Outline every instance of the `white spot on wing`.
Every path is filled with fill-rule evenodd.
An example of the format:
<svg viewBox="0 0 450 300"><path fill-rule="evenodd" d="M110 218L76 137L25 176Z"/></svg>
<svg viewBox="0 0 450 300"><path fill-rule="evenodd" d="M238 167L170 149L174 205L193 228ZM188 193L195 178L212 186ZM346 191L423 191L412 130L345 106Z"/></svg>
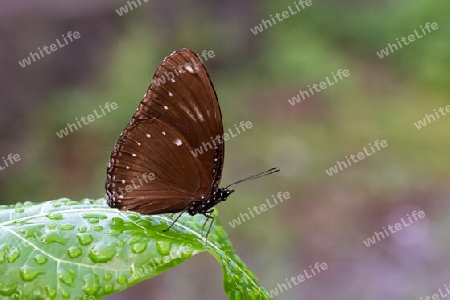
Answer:
<svg viewBox="0 0 450 300"><path fill-rule="evenodd" d="M169 91L168 93L170 97L173 97L173 93Z"/></svg>
<svg viewBox="0 0 450 300"><path fill-rule="evenodd" d="M134 153L130 154L134 157L138 156Z"/></svg>
<svg viewBox="0 0 450 300"><path fill-rule="evenodd" d="M164 105L165 106L163 106L165 110L168 110L168 107Z"/></svg>
<svg viewBox="0 0 450 300"><path fill-rule="evenodd" d="M125 180L121 180L121 183L124 184L127 182Z"/></svg>
<svg viewBox="0 0 450 300"><path fill-rule="evenodd" d="M184 143L179 139L176 139L174 142L174 144L178 145L176 146L180 146Z"/></svg>
<svg viewBox="0 0 450 300"><path fill-rule="evenodd" d="M185 112L192 120L196 121L196 119L192 112L185 106L181 106L181 107Z"/></svg>
<svg viewBox="0 0 450 300"><path fill-rule="evenodd" d="M165 135L166 135L165 131L162 131L162 134Z"/></svg>
<svg viewBox="0 0 450 300"><path fill-rule="evenodd" d="M198 118L200 121L204 121L203 115L201 113L198 108L198 107L195 106L194 109L196 113Z"/></svg>
<svg viewBox="0 0 450 300"><path fill-rule="evenodd" d="M170 79L171 82L175 82L175 79L173 78Z"/></svg>
<svg viewBox="0 0 450 300"><path fill-rule="evenodd" d="M152 136L148 133L146 133L146 137L149 138Z"/></svg>
<svg viewBox="0 0 450 300"><path fill-rule="evenodd" d="M194 73L194 72L193 68L189 65L188 65L185 67L188 72L190 73Z"/></svg>

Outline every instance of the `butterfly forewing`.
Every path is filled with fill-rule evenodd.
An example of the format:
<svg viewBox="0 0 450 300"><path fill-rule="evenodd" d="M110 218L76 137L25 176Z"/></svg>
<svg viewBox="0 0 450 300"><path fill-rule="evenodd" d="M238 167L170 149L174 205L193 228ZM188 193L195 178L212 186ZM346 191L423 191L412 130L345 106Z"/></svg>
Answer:
<svg viewBox="0 0 450 300"><path fill-rule="evenodd" d="M181 49L168 56L158 67L148 90L131 121L125 128L115 146L108 167L106 187L108 196L108 204L113 207L138 211L144 214L151 214L184 211L192 201L207 198L217 190L222 170L224 151L223 143L211 142L218 135L222 138L223 133L221 114L215 91L205 67L195 53L187 49ZM143 174L153 174L153 180L145 180ZM204 146L208 143L214 148L212 150Z"/></svg>

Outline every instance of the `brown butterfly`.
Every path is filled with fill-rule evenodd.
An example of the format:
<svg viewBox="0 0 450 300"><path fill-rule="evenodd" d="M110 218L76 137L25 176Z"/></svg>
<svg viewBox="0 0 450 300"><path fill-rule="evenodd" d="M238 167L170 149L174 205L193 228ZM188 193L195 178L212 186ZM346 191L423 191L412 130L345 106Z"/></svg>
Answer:
<svg viewBox="0 0 450 300"><path fill-rule="evenodd" d="M211 214L215 205L224 200L234 191L229 189L231 185L277 172L279 168L274 168L238 181L224 188L218 188L221 179L224 157L224 150L222 117L218 99L208 73L200 58L190 49L180 49L167 56L157 68L149 88L131 120L121 134L113 149L107 169L106 191L109 207L135 211L145 215L181 212L168 229L174 224L183 213L187 212L191 215L201 214L212 221L207 236L215 219Z"/></svg>

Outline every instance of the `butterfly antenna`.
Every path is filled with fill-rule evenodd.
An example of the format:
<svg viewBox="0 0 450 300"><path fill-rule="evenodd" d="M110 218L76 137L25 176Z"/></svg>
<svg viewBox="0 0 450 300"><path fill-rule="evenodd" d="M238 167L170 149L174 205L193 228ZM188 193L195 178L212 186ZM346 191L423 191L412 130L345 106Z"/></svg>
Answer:
<svg viewBox="0 0 450 300"><path fill-rule="evenodd" d="M266 176L280 171L280 169L278 168L272 168L270 169L257 174L249 176L249 177L242 179L230 184L226 187L227 189L231 186L234 185L247 181L252 180Z"/></svg>

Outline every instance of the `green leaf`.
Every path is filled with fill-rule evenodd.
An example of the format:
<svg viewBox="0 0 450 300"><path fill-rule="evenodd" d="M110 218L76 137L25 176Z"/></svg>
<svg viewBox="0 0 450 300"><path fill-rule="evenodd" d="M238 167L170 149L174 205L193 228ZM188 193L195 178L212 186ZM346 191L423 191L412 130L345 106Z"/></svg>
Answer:
<svg viewBox="0 0 450 300"><path fill-rule="evenodd" d="M201 232L206 217L183 214L169 231L163 232L177 216L158 215L146 216L131 212L125 212L109 208L103 199L95 200L71 201L66 198L37 204L29 202L21 203L11 206L0 206L0 299L97 299L103 296L121 291L141 281L155 276L168 269L176 266L199 252L208 251L221 263L224 276L224 289L229 299L270 299L268 293L257 284L256 278L235 253L225 231L216 221L206 242Z"/></svg>

